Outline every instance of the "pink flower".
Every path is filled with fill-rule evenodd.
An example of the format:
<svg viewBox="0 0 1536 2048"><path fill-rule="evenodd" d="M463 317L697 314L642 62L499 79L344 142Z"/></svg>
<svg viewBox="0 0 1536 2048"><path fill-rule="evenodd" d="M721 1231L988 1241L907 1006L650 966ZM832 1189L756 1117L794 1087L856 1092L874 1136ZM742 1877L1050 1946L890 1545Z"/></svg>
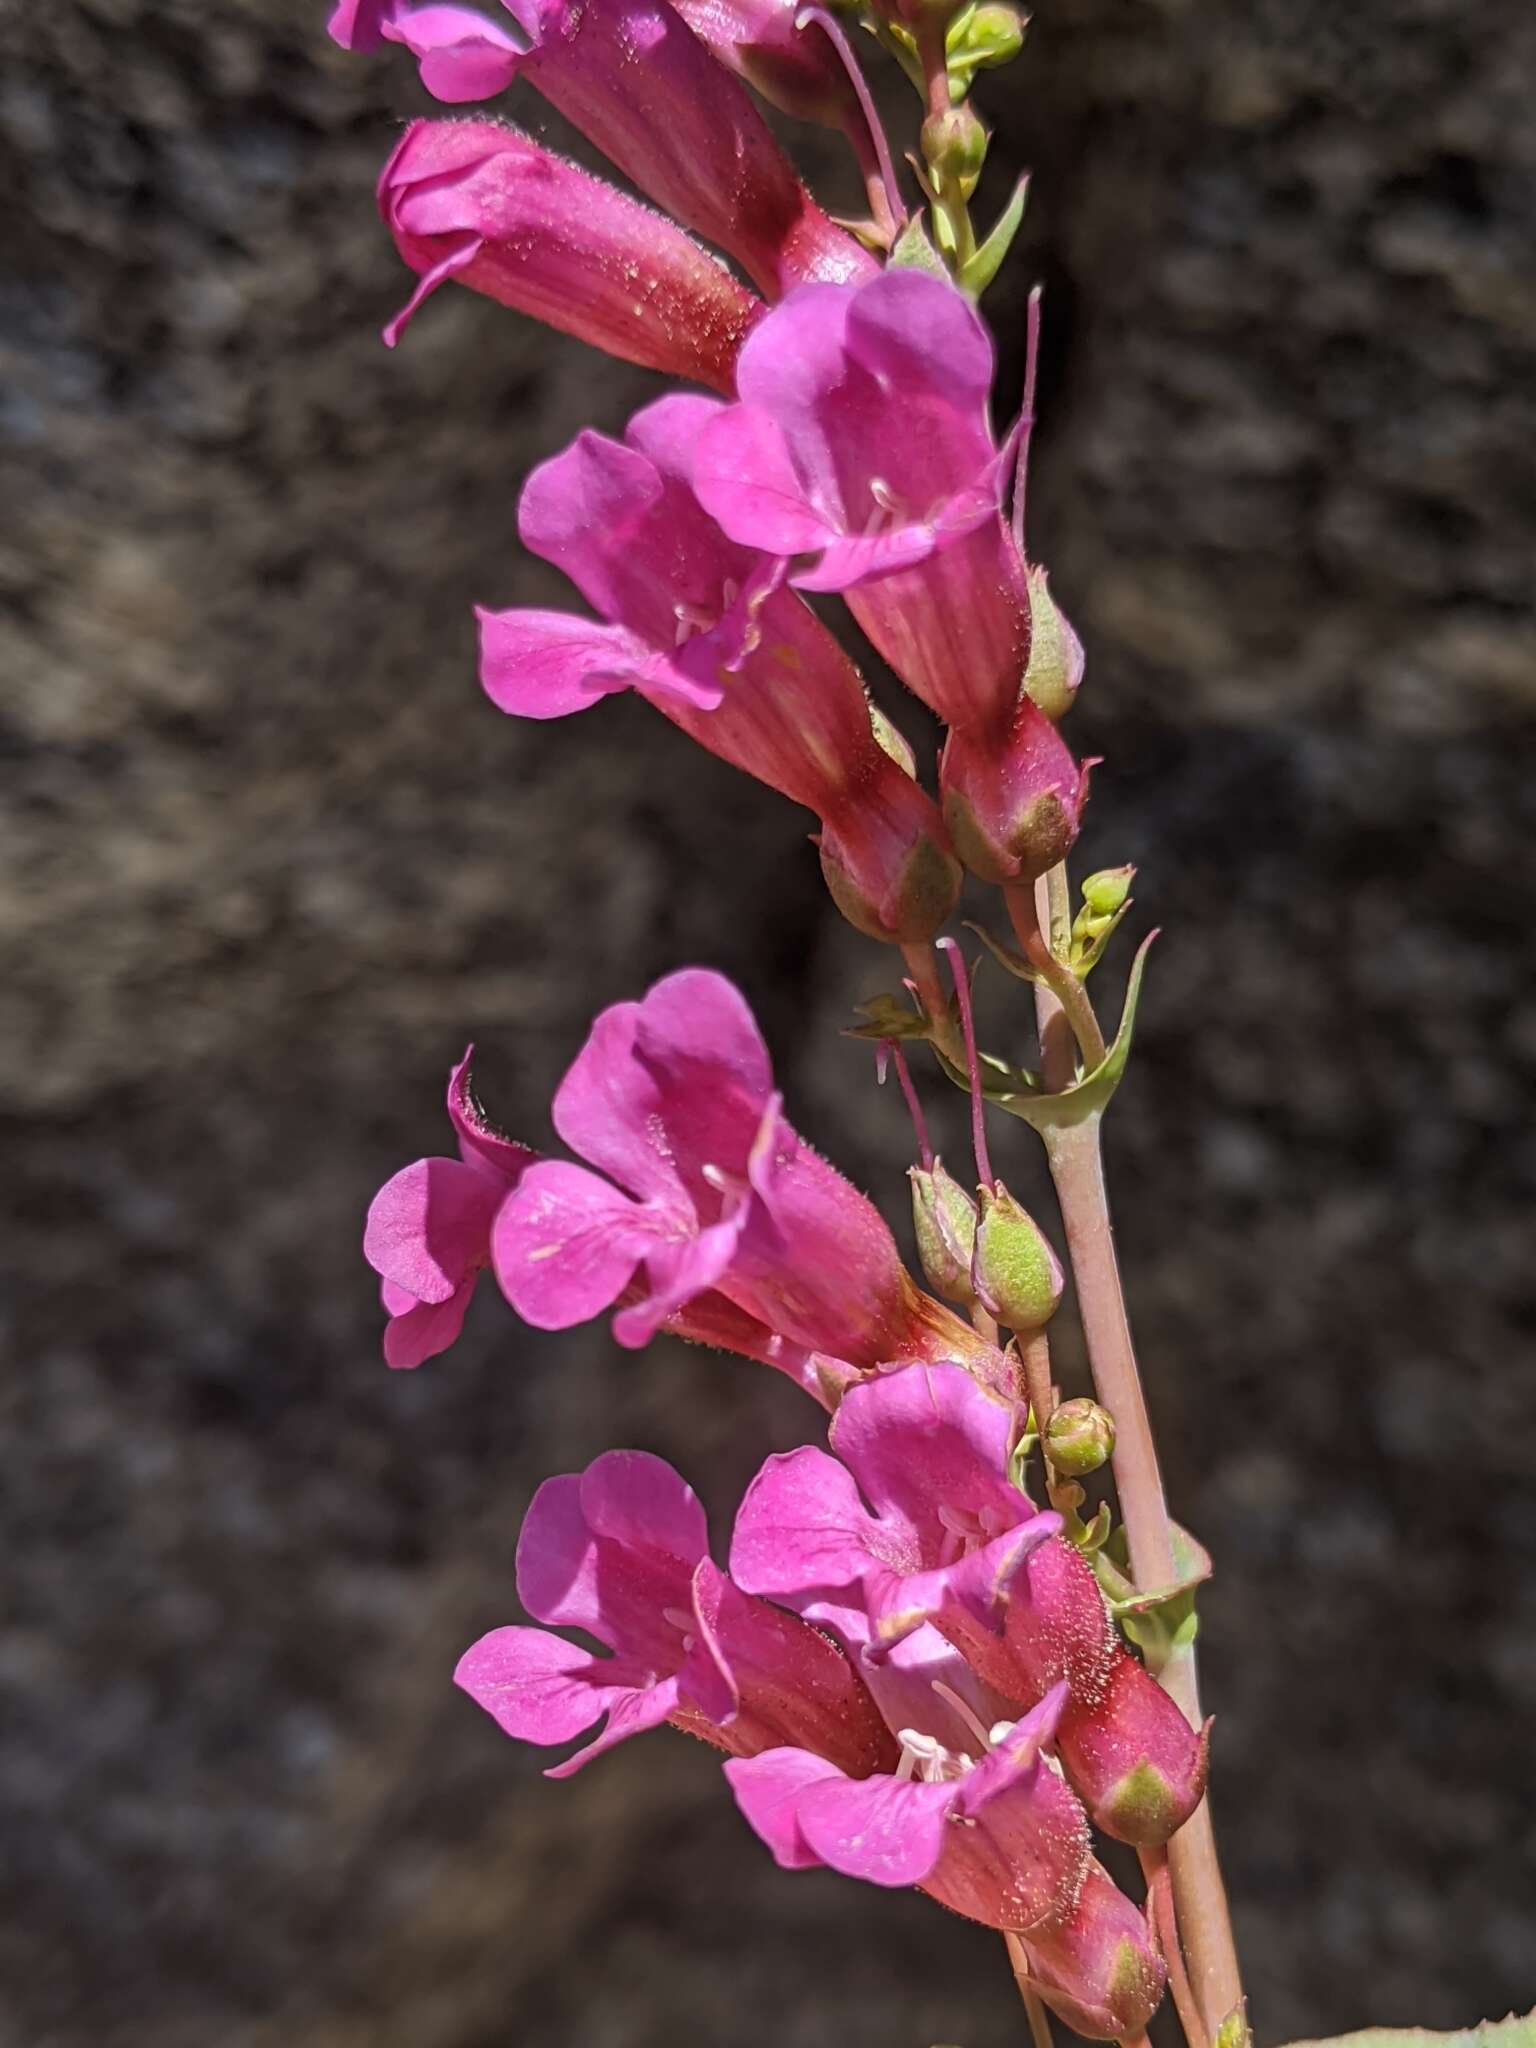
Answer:
<svg viewBox="0 0 1536 2048"><path fill-rule="evenodd" d="M1077 1897L1069 1908L1022 1936L1030 1981L1045 2003L1075 2031L1091 2039L1122 2040L1141 2034L1159 2005L1167 1972L1152 1938L1145 1914L1127 1897L1095 1858L1089 1860Z"/></svg>
<svg viewBox="0 0 1536 2048"><path fill-rule="evenodd" d="M804 0L674 0L675 8L714 56L740 75L774 106L797 118L856 131L862 115L854 88L829 39L817 27L798 28L795 21Z"/></svg>
<svg viewBox="0 0 1536 2048"><path fill-rule="evenodd" d="M748 96L665 0L516 0L510 7L519 35L468 8L452 5L406 6L403 0L343 0L331 17L330 34L349 48L371 48L384 39L403 43L419 60L423 82L436 97L451 102L480 100L523 76L600 149L633 184L676 219L733 256L769 297L810 278L846 280L875 274L877 263L812 201Z"/></svg>
<svg viewBox="0 0 1536 2048"><path fill-rule="evenodd" d="M940 784L945 818L965 866L991 883L1031 881L1064 859L1077 838L1089 790L1090 762L1079 763L1053 724L1027 695L1020 695L1008 723L979 736L965 728L950 731L941 759Z"/></svg>
<svg viewBox="0 0 1536 2048"><path fill-rule="evenodd" d="M904 1730L898 1771L853 1780L829 1761L799 1748L777 1748L724 1767L743 1814L785 1869L825 1866L888 1888L919 1886L948 1908L988 1926L1021 1932L1071 1907L1089 1859L1088 1831L1080 1806L1043 1757L1065 1694L1060 1687L1015 1725L978 1734L992 1745L978 1756L954 1750L917 1730Z"/></svg>
<svg viewBox="0 0 1536 2048"><path fill-rule="evenodd" d="M491 1225L498 1207L538 1155L498 1134L487 1122L471 1094L470 1047L450 1075L446 1106L457 1140L458 1158L428 1157L404 1168L387 1182L370 1205L364 1239L364 1255L381 1277L383 1302L390 1319L385 1332L384 1356L392 1368L412 1368L448 1348L460 1333L480 1270L490 1263Z"/></svg>
<svg viewBox="0 0 1536 2048"><path fill-rule="evenodd" d="M1022 561L1001 516L1007 460L994 444L988 413L994 359L989 335L969 299L948 284L914 269L893 269L862 285L805 287L768 315L749 337L736 368L740 403L715 418L701 441L694 478L700 499L733 538L779 555L815 557L790 580L808 589L842 591L867 635L909 686L952 726L990 729L1007 719L1021 686L1029 655L1029 602Z"/></svg>
<svg viewBox="0 0 1536 2048"><path fill-rule="evenodd" d="M716 401L682 394L660 400L633 417L622 444L589 431L530 476L520 504L520 535L530 549L564 569L599 614L599 623L541 610L481 611L482 679L494 702L513 714L543 718L566 715L622 688L634 688L706 748L811 809L822 820L822 860L834 893L848 914L877 936L906 940L929 936L953 908L960 878L934 805L876 739L860 676L832 636L802 601L780 584L777 560L726 538L696 500L689 481L697 445L720 410Z"/></svg>
<svg viewBox="0 0 1536 2048"><path fill-rule="evenodd" d="M785 1340L863 1368L902 1355L970 1355L963 1325L911 1285L886 1225L872 1205L806 1145L782 1118L765 1046L743 997L720 975L696 968L667 976L639 1003L620 1003L603 1012L554 1098L553 1119L560 1136L598 1172L559 1160L531 1167L495 1220L492 1252L499 1282L518 1313L537 1328L563 1328L590 1318L625 1297L613 1325L619 1343L636 1348L701 1291L713 1288Z"/></svg>
<svg viewBox="0 0 1536 2048"><path fill-rule="evenodd" d="M666 1463L643 1452L613 1451L597 1458L583 1473L550 1478L537 1490L524 1521L517 1552L517 1585L522 1604L539 1620L593 1635L611 1654L598 1657L541 1628L497 1628L461 1658L455 1680L514 1738L541 1744L563 1743L608 1716L599 1737L546 1775L563 1778L621 1740L667 1720L740 1757L786 1742L805 1746L856 1776L891 1764L896 1748L849 1662L823 1635L794 1617L740 1593L709 1559L706 1519L694 1493Z"/></svg>
<svg viewBox="0 0 1536 2048"><path fill-rule="evenodd" d="M391 346L424 299L450 278L618 357L729 392L741 340L761 305L722 265L671 222L501 123L414 121L385 166L378 189L380 211L404 260L421 276L415 292L384 333Z"/></svg>
<svg viewBox="0 0 1536 2048"><path fill-rule="evenodd" d="M1005 1701L1033 1702L1064 1681L1068 1688L1056 1731L1063 1764L1098 1825L1121 1838L1149 1846L1165 1840L1199 1803L1205 1780L1205 1740L1118 1640L1091 1568L1061 1535L1058 1515L1038 1512L1006 1476L1016 1416L957 1367L938 1364L889 1373L849 1389L829 1430L834 1457L808 1446L768 1460L749 1489L737 1518L731 1556L732 1575L747 1590L787 1601L815 1620L857 1595L870 1620L868 1659L929 1623L961 1652L977 1677Z"/></svg>

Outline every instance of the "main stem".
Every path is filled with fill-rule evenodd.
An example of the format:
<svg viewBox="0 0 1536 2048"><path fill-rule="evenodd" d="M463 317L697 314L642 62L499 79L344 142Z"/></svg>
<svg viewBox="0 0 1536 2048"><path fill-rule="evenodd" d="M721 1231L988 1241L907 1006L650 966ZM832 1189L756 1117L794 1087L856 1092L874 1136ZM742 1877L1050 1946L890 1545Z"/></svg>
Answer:
<svg viewBox="0 0 1536 2048"><path fill-rule="evenodd" d="M1165 1493L1127 1315L1104 1179L1098 1116L1049 1132L1046 1141L1048 1160L1062 1214L1086 1346L1098 1400L1114 1417L1116 1436L1113 1469L1134 1581L1142 1589L1174 1583L1177 1568ZM1242 2001L1241 1980L1207 1798L1167 1845L1177 1919L1194 1989L1211 2037ZM1037 985L1037 1014L1047 1086L1054 1090L1072 1081L1072 1049L1055 996ZM1191 1644L1175 1652L1156 1675L1194 1727L1201 1722L1195 1654ZM1054 939L1062 917L1066 875L1059 869L1040 886L1040 922Z"/></svg>

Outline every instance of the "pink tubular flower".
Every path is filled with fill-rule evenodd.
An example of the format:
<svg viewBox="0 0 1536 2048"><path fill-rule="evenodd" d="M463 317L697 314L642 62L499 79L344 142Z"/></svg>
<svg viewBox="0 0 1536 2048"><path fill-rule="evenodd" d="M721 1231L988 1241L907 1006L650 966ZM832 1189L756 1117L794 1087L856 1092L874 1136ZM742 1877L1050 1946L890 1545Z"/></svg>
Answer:
<svg viewBox="0 0 1536 2048"><path fill-rule="evenodd" d="M791 116L853 131L863 119L856 93L828 38L817 27L798 28L795 21L804 0L673 0L677 11L714 56L739 74L769 102Z"/></svg>
<svg viewBox="0 0 1536 2048"><path fill-rule="evenodd" d="M622 359L731 391L736 353L761 303L674 224L500 122L413 121L383 170L378 189L379 208L403 258L421 277L410 301L384 331L391 346L424 299L450 278Z"/></svg>
<svg viewBox="0 0 1536 2048"><path fill-rule="evenodd" d="M458 5L406 6L403 0L343 0L331 17L330 34L348 48L368 48L385 39L402 43L418 58L424 84L438 99L455 102L483 99L523 76L600 149L633 184L673 217L737 259L766 295L773 297L805 279L853 279L874 274L877 263L812 201L743 88L727 74L667 0L519 0L508 8L520 30L517 37L490 18Z"/></svg>
<svg viewBox="0 0 1536 2048"><path fill-rule="evenodd" d="M742 1812L784 1869L824 1866L887 1887L919 1886L950 1909L991 1927L1021 1932L1071 1907L1088 1861L1088 1830L1078 1803L1043 1758L1065 1690L1060 1687L1014 1726L992 1731L992 1747L978 1759L914 1730L903 1731L899 1770L854 1781L829 1761L797 1747L778 1748L724 1767Z"/></svg>
<svg viewBox="0 0 1536 2048"><path fill-rule="evenodd" d="M913 269L893 269L862 285L805 287L768 315L749 337L736 368L740 403L721 414L702 439L694 477L700 499L733 538L780 555L816 557L791 579L805 588L842 591L867 635L906 683L952 726L990 730L1005 722L1020 690L1029 655L1029 603L1023 565L1000 511L1008 461L993 441L987 411L994 362L990 337L971 303L949 284Z"/></svg>
<svg viewBox="0 0 1536 2048"><path fill-rule="evenodd" d="M782 1118L765 1046L743 997L721 975L696 968L668 975L639 1003L620 1003L603 1012L554 1098L553 1119L561 1138L599 1172L558 1160L531 1167L495 1220L492 1253L499 1282L517 1312L537 1328L562 1328L589 1319L622 1298L613 1333L627 1347L643 1346L668 1317L706 1289L714 1289L787 1341L863 1368L900 1356L972 1356L963 1325L912 1286L887 1227L871 1204L805 1144Z"/></svg>
<svg viewBox="0 0 1536 2048"><path fill-rule="evenodd" d="M1205 1782L1205 1745L1161 1688L1120 1645L1091 1568L1061 1535L1058 1515L1037 1512L1006 1476L1016 1417L958 1368L939 1364L890 1373L849 1389L831 1424L832 1457L810 1446L769 1459L748 1491L738 1515L731 1553L732 1576L747 1590L788 1601L811 1618L823 1617L830 1597L856 1587L871 1624L869 1656L929 1623L961 1651L978 1678L1006 1700L1032 1702L1063 1681L1069 1689L1056 1732L1063 1764L1099 1826L1146 1847L1165 1840L1198 1805Z"/></svg>
<svg viewBox="0 0 1536 2048"><path fill-rule="evenodd" d="M432 1157L420 1159L391 1177L369 1206L363 1253L381 1278L383 1303L390 1317L384 1340L385 1361L394 1368L412 1368L445 1350L458 1338L480 1270L490 1263L491 1225L498 1207L538 1155L494 1132L473 1099L470 1078L471 1046L449 1076L446 1107L458 1142L458 1158Z"/></svg>
<svg viewBox="0 0 1536 2048"><path fill-rule="evenodd" d="M1098 1861L1090 1859L1076 1900L1071 1909L1022 1936L1030 1983L1048 2006L1076 2032L1090 2039L1123 2040L1141 2034L1159 2005L1166 1980L1166 1969L1152 1938L1145 1914L1123 1893Z"/></svg>
<svg viewBox="0 0 1536 2048"><path fill-rule="evenodd" d="M851 1665L824 1635L789 1614L741 1594L709 1559L706 1519L694 1493L666 1463L643 1452L613 1451L597 1458L583 1473L550 1478L537 1490L524 1521L517 1552L517 1585L522 1603L539 1621L585 1631L611 1652L597 1657L543 1629L518 1626L495 1629L460 1660L455 1679L512 1737L540 1744L563 1743L608 1716L599 1737L546 1775L563 1778L630 1735L669 1721L740 1757L786 1742L802 1746L855 1777L892 1765L897 1749Z"/></svg>
<svg viewBox="0 0 1536 2048"><path fill-rule="evenodd" d="M699 440L721 408L704 397L679 395L660 400L634 416L621 444L589 431L530 476L519 507L523 543L567 572L600 616L597 623L541 610L481 611L482 682L500 709L544 719L583 709L607 694L631 686L703 746L815 812L822 822L821 855L831 888L848 915L876 936L904 941L929 936L953 908L960 878L934 805L876 739L861 679L833 637L801 600L779 584L778 562L725 537L699 504L688 481Z"/></svg>

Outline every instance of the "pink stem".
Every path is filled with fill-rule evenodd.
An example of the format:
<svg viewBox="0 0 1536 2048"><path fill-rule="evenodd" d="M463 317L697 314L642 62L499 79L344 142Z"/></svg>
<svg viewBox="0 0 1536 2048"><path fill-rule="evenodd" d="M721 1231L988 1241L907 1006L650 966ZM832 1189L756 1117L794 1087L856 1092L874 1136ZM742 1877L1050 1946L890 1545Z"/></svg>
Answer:
<svg viewBox="0 0 1536 2048"><path fill-rule="evenodd" d="M1036 423L1035 402L1037 366L1040 331L1042 289L1037 285L1029 292L1024 386L1018 432L1018 440L1012 508L1012 530L1015 546L1021 558L1025 557L1025 512L1029 457L1033 429Z"/></svg>
<svg viewBox="0 0 1536 2048"><path fill-rule="evenodd" d="M968 972L959 946L953 938L943 937L936 944L948 954L961 1016L970 1086L974 1159L979 1185L990 1188L995 1186L987 1149L984 1120L984 1106Z"/></svg>
<svg viewBox="0 0 1536 2048"><path fill-rule="evenodd" d="M847 73L863 114L866 133L862 137L850 130L849 137L873 194L875 188L869 174L871 160L879 178L888 217L888 224L893 237L905 223L907 215L885 132L866 80L841 26L825 7L815 4L804 5L794 18L798 29L813 21L827 35Z"/></svg>
<svg viewBox="0 0 1536 2048"><path fill-rule="evenodd" d="M885 1046L894 1062L900 1086L913 1123L922 1165L925 1171L931 1170L934 1157L925 1118L899 1040L885 1040Z"/></svg>

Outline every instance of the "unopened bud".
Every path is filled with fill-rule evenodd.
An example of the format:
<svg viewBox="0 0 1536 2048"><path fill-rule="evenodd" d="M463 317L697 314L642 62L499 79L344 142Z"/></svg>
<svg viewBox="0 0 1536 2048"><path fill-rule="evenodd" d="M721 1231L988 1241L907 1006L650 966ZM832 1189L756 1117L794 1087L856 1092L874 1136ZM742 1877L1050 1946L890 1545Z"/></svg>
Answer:
<svg viewBox="0 0 1536 2048"><path fill-rule="evenodd" d="M1084 902L1089 912L1099 919L1114 916L1126 904L1136 871L1134 865L1128 865L1099 871L1085 879L1081 885Z"/></svg>
<svg viewBox="0 0 1536 2048"><path fill-rule="evenodd" d="M946 55L952 93L958 98L967 90L977 69L995 67L1012 60L1023 47L1026 19L1016 8L991 1L964 10L951 22L946 41Z"/></svg>
<svg viewBox="0 0 1536 2048"><path fill-rule="evenodd" d="M956 850L968 870L994 884L1035 879L1064 858L1076 839L1088 790L1088 769L1074 758L1054 726L1026 694L1020 698L1010 729L997 739L952 727L939 772L944 813Z"/></svg>
<svg viewBox="0 0 1536 2048"><path fill-rule="evenodd" d="M967 200L975 190L986 156L988 141L987 131L968 103L952 106L927 118L921 128L922 156L940 187L953 185Z"/></svg>
<svg viewBox="0 0 1536 2048"><path fill-rule="evenodd" d="M1086 660L1080 640L1049 592L1047 570L1031 564L1027 572L1031 620L1030 656L1023 684L1027 694L1050 720L1059 720L1073 705L1084 674Z"/></svg>
<svg viewBox="0 0 1536 2048"><path fill-rule="evenodd" d="M1064 1274L1051 1245L1029 1215L1000 1182L979 1190L979 1210L971 1270L972 1284L984 1307L1011 1331L1026 1333L1043 1328L1055 1312L1064 1288Z"/></svg>
<svg viewBox="0 0 1536 2048"><path fill-rule="evenodd" d="M977 1227L976 1202L945 1168L937 1157L930 1168L910 1168L914 1229L920 1264L930 1287L938 1294L969 1307L976 1298L970 1273Z"/></svg>
<svg viewBox="0 0 1536 2048"><path fill-rule="evenodd" d="M1113 1452L1115 1441L1114 1423L1110 1414L1091 1399L1075 1398L1055 1408L1045 1433L1045 1449L1050 1462L1057 1471L1071 1477L1086 1476L1104 1465Z"/></svg>

